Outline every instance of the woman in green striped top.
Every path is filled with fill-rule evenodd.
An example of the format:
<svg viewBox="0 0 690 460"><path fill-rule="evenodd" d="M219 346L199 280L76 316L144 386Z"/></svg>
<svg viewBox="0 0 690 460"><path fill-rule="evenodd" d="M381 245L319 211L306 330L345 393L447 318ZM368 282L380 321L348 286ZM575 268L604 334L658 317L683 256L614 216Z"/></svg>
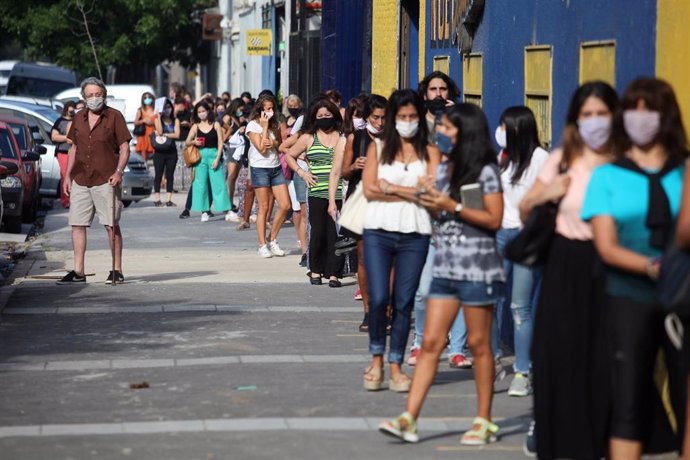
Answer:
<svg viewBox="0 0 690 460"><path fill-rule="evenodd" d="M342 187L339 183L334 202L329 202L328 187L329 177L333 164L335 149L344 150L345 139L341 134L342 118L337 107L325 97L312 104L307 115L305 132L293 146L288 150L286 158L288 165L308 184L308 210L310 226L309 253L310 281L312 285L322 285L322 277L329 278L329 287L339 287L343 264L343 256L335 256L335 243L337 239L336 214L342 203ZM310 171L303 171L297 164L296 159L305 151Z"/></svg>

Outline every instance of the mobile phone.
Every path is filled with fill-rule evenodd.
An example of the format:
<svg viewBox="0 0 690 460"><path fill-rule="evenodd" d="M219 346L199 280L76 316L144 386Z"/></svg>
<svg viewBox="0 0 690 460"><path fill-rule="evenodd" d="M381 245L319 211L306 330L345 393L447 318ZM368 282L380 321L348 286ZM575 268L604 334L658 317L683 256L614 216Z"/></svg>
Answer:
<svg viewBox="0 0 690 460"><path fill-rule="evenodd" d="M464 185L460 189L460 195L463 206L468 208L482 210L484 209L483 194L479 183L473 183Z"/></svg>
<svg viewBox="0 0 690 460"><path fill-rule="evenodd" d="M205 146L205 137L198 137L197 136L196 141L200 143L202 147Z"/></svg>

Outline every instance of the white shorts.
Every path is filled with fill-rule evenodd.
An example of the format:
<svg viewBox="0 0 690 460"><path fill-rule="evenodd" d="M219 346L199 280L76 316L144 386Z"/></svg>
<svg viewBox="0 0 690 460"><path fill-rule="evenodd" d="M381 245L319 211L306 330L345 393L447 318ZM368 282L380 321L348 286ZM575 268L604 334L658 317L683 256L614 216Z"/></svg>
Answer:
<svg viewBox="0 0 690 460"><path fill-rule="evenodd" d="M83 226L90 227L96 214L97 214L101 225L113 227L113 194L115 194L115 225L119 222L123 205L120 198L120 188L114 188L107 183L102 185L89 187L82 186L73 181L70 196L69 221L70 226Z"/></svg>
<svg viewBox="0 0 690 460"><path fill-rule="evenodd" d="M288 190L292 205L292 211L297 212L301 211L301 206L297 198L295 187L293 181L291 180L288 184Z"/></svg>

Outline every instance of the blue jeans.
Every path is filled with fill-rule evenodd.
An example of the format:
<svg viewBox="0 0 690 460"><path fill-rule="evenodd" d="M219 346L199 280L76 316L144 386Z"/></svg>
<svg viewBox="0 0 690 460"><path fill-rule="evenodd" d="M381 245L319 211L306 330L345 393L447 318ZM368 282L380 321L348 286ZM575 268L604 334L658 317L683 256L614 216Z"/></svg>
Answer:
<svg viewBox="0 0 690 460"><path fill-rule="evenodd" d="M420 279L419 286L416 292L415 297L414 309L415 313L415 332L414 347L420 349L422 344L427 304L431 283L433 279L433 271L434 259L436 251L434 246L430 245L425 264ZM452 326L450 334L450 355L462 354L468 356L469 352L467 345L467 332L463 314L460 310Z"/></svg>
<svg viewBox="0 0 690 460"><path fill-rule="evenodd" d="M395 263L395 273L393 285L393 298L392 305L394 312L390 341L389 363L402 364L410 330L411 316L415 293L417 290L429 247L429 236L415 233L401 233L364 229L363 236L364 259L368 279L369 301L369 332L370 342L369 349L372 355L384 355L386 341L386 308L391 302L390 281L391 271Z"/></svg>
<svg viewBox="0 0 690 460"><path fill-rule="evenodd" d="M510 296L506 296L503 306L510 305L514 328L515 360L514 371L523 374L529 374L531 366L530 351L533 330L534 308L537 302L542 273L542 267L528 267L514 263L504 258L504 266L506 277L513 277L510 289ZM499 252L503 255L507 244L514 239L519 232L519 229L509 229L501 228L497 233L497 243Z"/></svg>

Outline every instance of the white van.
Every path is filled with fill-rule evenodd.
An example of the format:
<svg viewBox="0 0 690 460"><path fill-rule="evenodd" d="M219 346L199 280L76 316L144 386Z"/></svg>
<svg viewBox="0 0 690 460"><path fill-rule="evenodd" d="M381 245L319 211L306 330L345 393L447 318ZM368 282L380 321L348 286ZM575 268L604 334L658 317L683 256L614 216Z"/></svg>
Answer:
<svg viewBox="0 0 690 460"><path fill-rule="evenodd" d="M125 84L121 85L107 85L107 104L110 106L119 110L123 113L129 129L133 132L134 126L134 120L137 110L141 105L141 97L144 92L148 92L155 95L152 86L143 84ZM53 98L63 103L70 100L77 101L81 99L81 89L77 87L65 90L55 95Z"/></svg>

